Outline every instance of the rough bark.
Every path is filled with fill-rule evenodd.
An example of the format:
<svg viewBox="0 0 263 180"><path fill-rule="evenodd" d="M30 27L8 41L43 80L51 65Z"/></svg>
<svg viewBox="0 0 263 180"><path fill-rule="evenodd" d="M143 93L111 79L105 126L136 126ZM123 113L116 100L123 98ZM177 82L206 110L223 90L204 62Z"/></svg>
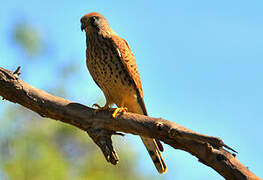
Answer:
<svg viewBox="0 0 263 180"><path fill-rule="evenodd" d="M176 149L179 149L188 152L198 158L200 162L212 168L225 178L233 180L245 180L260 179L239 162L235 154L228 152L225 148L235 151L223 143L222 139L197 133L178 124L161 118L154 118L136 114L125 112L118 113L115 119L112 118L112 111L100 111L95 114L93 109L81 104L67 100L63 98L52 95L39 89L35 88L18 78L20 68L13 73L0 67L0 96L11 102L19 104L37 113L42 117L46 117L66 123L77 127L87 132L92 139L101 149L107 161L113 164L117 164L119 158L112 145L111 135L123 135L117 132L129 133L142 136L155 138L160 140Z"/></svg>

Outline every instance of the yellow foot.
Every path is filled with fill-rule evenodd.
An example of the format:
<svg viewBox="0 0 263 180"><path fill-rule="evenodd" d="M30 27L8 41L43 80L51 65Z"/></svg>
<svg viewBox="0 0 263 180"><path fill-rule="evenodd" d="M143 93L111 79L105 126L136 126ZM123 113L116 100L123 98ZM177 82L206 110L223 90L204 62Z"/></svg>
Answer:
<svg viewBox="0 0 263 180"><path fill-rule="evenodd" d="M119 107L121 108L116 108L113 113L112 116L114 118L115 118L117 113L120 112L126 112L127 110L127 108L125 107ZM113 109L114 109L114 108L113 107Z"/></svg>

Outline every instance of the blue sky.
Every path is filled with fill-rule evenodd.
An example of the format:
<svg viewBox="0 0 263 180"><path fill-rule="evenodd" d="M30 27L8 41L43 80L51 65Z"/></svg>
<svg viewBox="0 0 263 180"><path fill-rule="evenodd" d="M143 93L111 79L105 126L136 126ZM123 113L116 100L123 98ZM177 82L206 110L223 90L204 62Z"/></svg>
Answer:
<svg viewBox="0 0 263 180"><path fill-rule="evenodd" d="M53 78L48 76L50 71L55 70L54 63L66 64L73 60L81 64L78 74L78 80L71 79L77 88L68 90L70 94L70 99L76 101L90 105L102 94L90 77L85 67L85 36L80 30L80 19L82 15L95 11L99 12L107 18L111 26L119 35L127 40L135 55L141 76L147 109L151 116L160 117L174 121L197 132L220 137L229 145L239 152L237 158L254 173L263 178L262 161L263 146L261 142L263 122L263 94L263 70L263 20L262 1L189 1L141 1L137 0L129 1L49 1L32 1L5 1L0 8L0 65L13 70L19 65L28 72L23 78L29 83L39 88L48 90ZM10 41L9 34L13 24L22 19L30 23L39 29L43 38L48 39L51 46L49 54L38 61L24 64L23 56L17 54L17 49ZM164 146L167 150L164 154L168 167L168 173L164 175L166 179L222 179L216 172L200 163L193 157L186 153ZM141 161L140 169L149 173L155 173L153 167L143 146L132 136L127 136L138 150ZM0 104L1 108L8 103ZM42 68L33 69L37 65Z"/></svg>

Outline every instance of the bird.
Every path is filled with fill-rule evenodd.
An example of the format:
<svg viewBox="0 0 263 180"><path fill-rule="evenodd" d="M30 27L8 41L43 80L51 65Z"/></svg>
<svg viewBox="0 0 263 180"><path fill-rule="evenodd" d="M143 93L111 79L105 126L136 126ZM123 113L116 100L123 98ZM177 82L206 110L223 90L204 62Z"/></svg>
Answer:
<svg viewBox="0 0 263 180"><path fill-rule="evenodd" d="M133 54L126 40L125 40L119 36L113 31L105 17L99 13L94 12L83 15L80 20L81 24L81 30L84 30L86 35L86 65L94 81L103 92L106 100L105 106L101 107L97 104L93 104L99 108L98 110L105 110L110 108L114 104L118 107L113 116L115 116L116 112L128 110L130 112L148 116L145 104L140 77L134 55ZM158 140L146 137L141 137L144 144L155 166L159 173L166 173L167 168L161 154L164 149L160 141Z"/></svg>

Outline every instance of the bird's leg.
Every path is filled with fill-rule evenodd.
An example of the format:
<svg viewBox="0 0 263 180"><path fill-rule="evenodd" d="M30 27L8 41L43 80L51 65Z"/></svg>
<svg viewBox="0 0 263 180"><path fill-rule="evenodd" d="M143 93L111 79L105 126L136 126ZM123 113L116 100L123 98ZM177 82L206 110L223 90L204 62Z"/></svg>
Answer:
<svg viewBox="0 0 263 180"><path fill-rule="evenodd" d="M128 109L125 107L121 107L117 108L111 108L115 110L114 111L112 115L113 118L115 118L117 113L120 112L126 112Z"/></svg>
<svg viewBox="0 0 263 180"><path fill-rule="evenodd" d="M120 105L120 107L116 108L114 108L114 113L113 111L112 117L115 118L118 112L126 112L128 110L125 106L124 108L124 103L123 101Z"/></svg>
<svg viewBox="0 0 263 180"><path fill-rule="evenodd" d="M114 111L112 115L113 118L115 118L117 114L117 113L122 112L126 112L128 109L127 108L122 106L117 108L110 108L109 103L105 102L107 103L102 107L101 106L97 104L94 104L91 106L99 108L94 111L94 115L96 115L96 113L102 110L105 110Z"/></svg>

